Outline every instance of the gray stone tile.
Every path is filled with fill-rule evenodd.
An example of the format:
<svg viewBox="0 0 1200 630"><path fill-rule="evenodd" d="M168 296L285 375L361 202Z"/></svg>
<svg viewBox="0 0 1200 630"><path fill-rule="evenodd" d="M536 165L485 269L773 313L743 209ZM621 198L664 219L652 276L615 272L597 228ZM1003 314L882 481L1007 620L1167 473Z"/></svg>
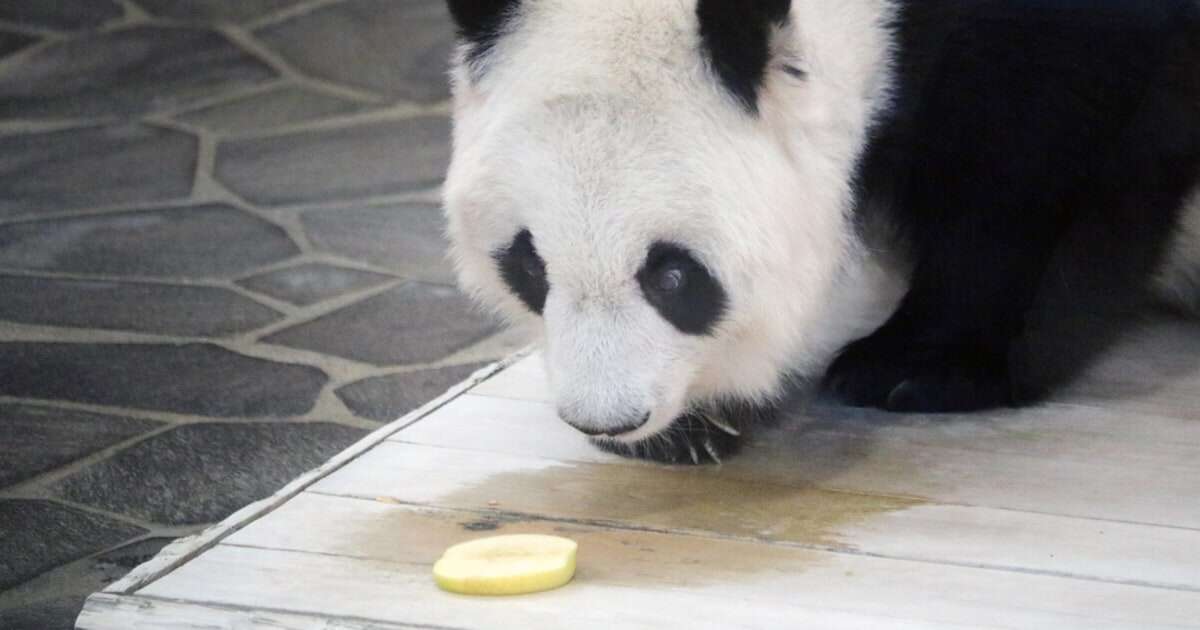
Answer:
<svg viewBox="0 0 1200 630"><path fill-rule="evenodd" d="M296 86L285 86L273 90L205 108L175 117L180 121L207 129L215 133L232 134L247 132L259 132L270 129L365 110L366 105Z"/></svg>
<svg viewBox="0 0 1200 630"><path fill-rule="evenodd" d="M22 49L31 44L38 41L36 37L14 32L0 30L0 57L2 57Z"/></svg>
<svg viewBox="0 0 1200 630"><path fill-rule="evenodd" d="M0 268L154 277L226 277L248 273L263 265L284 260L299 254L299 250L282 228L229 206L208 205L17 223L0 226Z"/></svg>
<svg viewBox="0 0 1200 630"><path fill-rule="evenodd" d="M227 289L126 282L91 281L5 276L0 275L0 294L6 297L0 301L0 320L32 324L118 330L196 337L219 336L253 330L282 319L283 314Z"/></svg>
<svg viewBox="0 0 1200 630"><path fill-rule="evenodd" d="M186 197L191 193L196 165L198 142L193 136L177 131L139 125L112 126L62 130L48 133L0 136L0 217L77 208L160 201Z"/></svg>
<svg viewBox="0 0 1200 630"><path fill-rule="evenodd" d="M32 119L102 117L131 117L139 114L182 106L202 98L257 84L274 78L275 74L268 66L215 32L188 28L141 26L117 31L89 34L44 47L29 54L21 62L0 69L0 117Z"/></svg>
<svg viewBox="0 0 1200 630"><path fill-rule="evenodd" d="M160 426L153 421L79 411L17 404L2 404L0 408L0 488L14 484L59 467Z"/></svg>
<svg viewBox="0 0 1200 630"><path fill-rule="evenodd" d="M138 0L138 5L152 15L179 20L214 22L245 22L300 3L303 0Z"/></svg>
<svg viewBox="0 0 1200 630"><path fill-rule="evenodd" d="M277 423L273 424L220 424L188 425L159 435L62 481L50 489L53 495L159 523L178 525L216 522L246 504L269 495L302 473L319 465L363 436L365 431L332 424Z"/></svg>
<svg viewBox="0 0 1200 630"><path fill-rule="evenodd" d="M448 119L439 116L374 122L267 137L225 141L218 146L216 177L244 198L262 205L279 205L358 198L398 193L431 187L440 182L448 165L450 128Z"/></svg>
<svg viewBox="0 0 1200 630"><path fill-rule="evenodd" d="M146 561L173 540L168 538L153 538L131 543L100 555L82 559L49 571L15 588L0 594L0 628L7 630L71 630L87 596L104 588L125 575L133 568Z"/></svg>
<svg viewBox="0 0 1200 630"><path fill-rule="evenodd" d="M72 630L75 626L75 620L81 611L86 595L79 597L58 597L9 609L0 609L0 628L7 630Z"/></svg>
<svg viewBox="0 0 1200 630"><path fill-rule="evenodd" d="M210 344L163 345L145 344L0 343L0 395L110 405L218 417L283 417L307 414L328 378L317 368L247 357Z"/></svg>
<svg viewBox="0 0 1200 630"><path fill-rule="evenodd" d="M462 381L487 364L481 363L366 379L336 389L337 396L357 415L363 418L384 422L390 422L417 408L442 394L452 386Z"/></svg>
<svg viewBox="0 0 1200 630"><path fill-rule="evenodd" d="M250 290L298 305L305 306L394 280L392 276L318 263L310 263L266 273L242 280L237 283Z"/></svg>
<svg viewBox="0 0 1200 630"><path fill-rule="evenodd" d="M344 357L377 365L399 365L434 361L466 347L488 336L496 330L496 324L484 318L462 294L453 288L437 285L409 283L344 308L313 321L289 328L264 338L266 342Z"/></svg>
<svg viewBox="0 0 1200 630"><path fill-rule="evenodd" d="M262 29L257 34L262 41L285 57L292 66L309 75L392 97L425 103L441 101L449 97L446 75L447 66L454 44L453 28L443 0L349 0L320 9Z"/></svg>
<svg viewBox="0 0 1200 630"><path fill-rule="evenodd" d="M0 500L0 591L14 586L47 570L115 545L145 533L142 529L117 521L46 501L26 500Z"/></svg>
<svg viewBox="0 0 1200 630"><path fill-rule="evenodd" d="M443 212L436 206L424 204L402 204L385 206L348 209L314 210L302 213L301 220L311 243L320 250L355 260L364 261L409 277L431 282L453 284L455 280L452 267L446 255L449 246L444 236L445 222Z"/></svg>
<svg viewBox="0 0 1200 630"><path fill-rule="evenodd" d="M95 27L111 20L123 17L125 12L115 0L0 0L0 19L26 26L63 30L72 30Z"/></svg>

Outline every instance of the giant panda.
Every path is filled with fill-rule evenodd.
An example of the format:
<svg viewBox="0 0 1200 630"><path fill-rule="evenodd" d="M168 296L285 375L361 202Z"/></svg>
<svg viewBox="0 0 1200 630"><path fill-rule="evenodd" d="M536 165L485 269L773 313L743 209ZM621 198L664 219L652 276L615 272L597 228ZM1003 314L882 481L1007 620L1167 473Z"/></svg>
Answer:
<svg viewBox="0 0 1200 630"><path fill-rule="evenodd" d="M601 447L627 455L680 463L718 461L734 451L750 427L769 413L793 383L812 383L843 404L902 412L963 412L1021 403L1010 358L1056 253L1065 241L1082 238L1093 262L1116 260L1114 247L1141 252L1130 264L1174 302L1196 310L1200 272L1200 1L1187 0L448 0L460 37L453 63L453 156L443 191L453 258L463 288L510 320L536 320L558 415ZM1088 232L1109 242L1089 245Z"/></svg>

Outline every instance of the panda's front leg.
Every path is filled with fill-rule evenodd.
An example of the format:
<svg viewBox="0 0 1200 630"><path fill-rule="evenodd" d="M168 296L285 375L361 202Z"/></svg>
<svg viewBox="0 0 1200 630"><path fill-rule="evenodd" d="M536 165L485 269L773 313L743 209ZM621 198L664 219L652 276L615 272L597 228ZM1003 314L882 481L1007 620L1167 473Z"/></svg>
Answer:
<svg viewBox="0 0 1200 630"><path fill-rule="evenodd" d="M1010 340L1002 335L990 335L984 332L941 339L928 337L904 324L886 325L872 335L848 345L833 362L826 375L826 388L837 399L852 406L875 407L891 411L932 413L968 411L1015 404L1008 354Z"/></svg>
<svg viewBox="0 0 1200 630"><path fill-rule="evenodd" d="M1066 220L1063 214L1028 206L1002 206L980 202L971 212L939 213L940 222L918 226L917 261L909 292L892 318L876 332L845 347L829 367L825 380L826 390L845 404L904 412L961 412L1017 404L1010 364L1011 349L1018 336Z"/></svg>

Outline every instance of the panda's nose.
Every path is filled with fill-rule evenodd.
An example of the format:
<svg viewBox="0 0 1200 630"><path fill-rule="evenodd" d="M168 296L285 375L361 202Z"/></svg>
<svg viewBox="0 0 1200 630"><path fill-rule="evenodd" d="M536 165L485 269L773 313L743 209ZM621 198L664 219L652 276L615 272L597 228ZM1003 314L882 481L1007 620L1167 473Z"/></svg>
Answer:
<svg viewBox="0 0 1200 630"><path fill-rule="evenodd" d="M648 422L651 414L647 412L639 415L633 415L615 422L598 422L593 419L579 417L568 410L560 409L559 416L568 424L580 432L592 437L603 436L613 437L632 432L640 428Z"/></svg>

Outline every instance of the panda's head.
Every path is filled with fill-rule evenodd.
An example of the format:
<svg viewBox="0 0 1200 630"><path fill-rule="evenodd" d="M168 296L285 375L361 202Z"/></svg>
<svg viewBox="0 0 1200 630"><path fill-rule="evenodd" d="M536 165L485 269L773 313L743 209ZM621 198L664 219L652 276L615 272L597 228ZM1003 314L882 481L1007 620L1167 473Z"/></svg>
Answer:
<svg viewBox="0 0 1200 630"><path fill-rule="evenodd" d="M776 0L450 0L462 36L453 73L455 101L454 157L444 191L454 255L463 287L510 319L536 317L543 323L545 360L560 416L583 433L633 444L667 430L677 419L731 401L766 404L779 393L786 374L816 370L856 324L839 313L838 286L855 257L850 180L871 116L886 89L886 1L807 0L795 3Z"/></svg>

